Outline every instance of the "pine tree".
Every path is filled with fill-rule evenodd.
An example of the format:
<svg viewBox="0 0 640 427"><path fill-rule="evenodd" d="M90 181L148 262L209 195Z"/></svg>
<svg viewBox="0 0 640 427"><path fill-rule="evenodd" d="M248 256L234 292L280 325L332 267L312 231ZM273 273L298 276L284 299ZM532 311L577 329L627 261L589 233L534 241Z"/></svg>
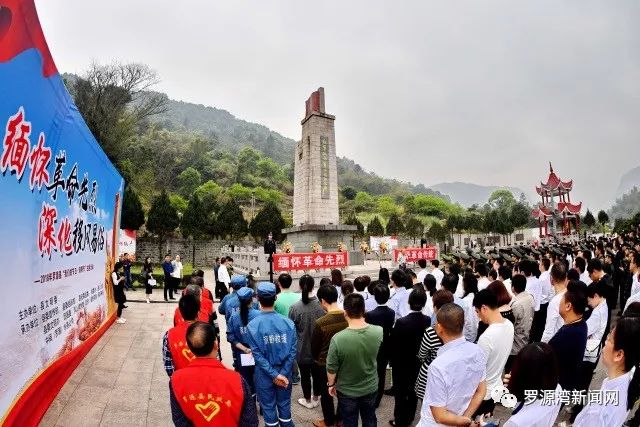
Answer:
<svg viewBox="0 0 640 427"><path fill-rule="evenodd" d="M591 228L595 225L596 221L594 216L593 215L588 209L583 219L583 223L589 228Z"/></svg>
<svg viewBox="0 0 640 427"><path fill-rule="evenodd" d="M128 185L124 191L121 222L121 229L132 230L138 230L145 222L144 212L139 198L133 189Z"/></svg>
<svg viewBox="0 0 640 427"><path fill-rule="evenodd" d="M607 214L604 210L600 210L598 214L598 221L602 226L603 230L603 234L605 233L606 229L606 225L609 221L609 218Z"/></svg>
<svg viewBox="0 0 640 427"><path fill-rule="evenodd" d="M368 225L367 228L367 234L371 236L383 236L384 234L384 229L378 217L379 216L374 216L374 217Z"/></svg>
<svg viewBox="0 0 640 427"><path fill-rule="evenodd" d="M270 232L272 233L274 241L282 241L282 234L281 230L286 226L282 213L274 203L267 203L256 215L249 225L249 233L258 241L267 237Z"/></svg>
<svg viewBox="0 0 640 427"><path fill-rule="evenodd" d="M238 204L231 200L221 207L216 221L218 233L224 238L228 237L233 240L234 239L240 238L247 234L248 225Z"/></svg>
<svg viewBox="0 0 640 427"><path fill-rule="evenodd" d="M159 259L162 259L162 245L167 235L175 230L179 224L179 220L177 212L171 204L168 195L164 189L161 194L155 199L149 212L147 222L147 228L151 233L156 234L159 238Z"/></svg>
<svg viewBox="0 0 640 427"><path fill-rule="evenodd" d="M386 231L387 235L395 236L400 234L404 232L404 226L400 219L398 215L394 213L390 217L387 224Z"/></svg>
<svg viewBox="0 0 640 427"><path fill-rule="evenodd" d="M352 247L355 247L355 240L356 238L364 236L364 226L357 218L355 214L356 213L353 213L349 215L345 221L345 225L353 225L357 227L357 229L356 230L352 232Z"/></svg>
<svg viewBox="0 0 640 427"><path fill-rule="evenodd" d="M418 219L414 217L410 217L407 222L406 229L406 233L409 237L413 238L414 244L415 244L417 238L422 238L424 231L424 224Z"/></svg>
<svg viewBox="0 0 640 427"><path fill-rule="evenodd" d="M180 226L181 232L184 238L192 237L192 265L195 265L195 244L193 241L202 239L206 234L207 215L198 196L193 194L183 215Z"/></svg>

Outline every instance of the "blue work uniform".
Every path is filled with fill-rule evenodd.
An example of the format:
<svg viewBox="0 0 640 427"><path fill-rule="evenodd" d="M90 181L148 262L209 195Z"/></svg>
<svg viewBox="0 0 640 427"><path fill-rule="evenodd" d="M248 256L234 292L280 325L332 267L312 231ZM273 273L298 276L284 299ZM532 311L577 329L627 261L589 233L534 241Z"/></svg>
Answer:
<svg viewBox="0 0 640 427"><path fill-rule="evenodd" d="M231 344L232 348L235 370L238 371L250 386L252 396L255 396L254 375L254 366L241 366L240 360L240 356L243 352L236 347L236 344L239 343L247 347L250 347L247 336L247 327L243 325L240 313L238 312L231 316L227 325L227 341ZM248 312L248 320L249 322L260 315L260 311L252 308Z"/></svg>
<svg viewBox="0 0 640 427"><path fill-rule="evenodd" d="M265 426L269 427L278 426L293 426L291 414L292 368L296 355L296 349L297 337L295 327L291 320L273 311L265 311L247 324L248 334L248 340L256 363L254 377L256 391L258 400L263 411ZM280 374L288 378L289 384L287 388L276 386L272 381Z"/></svg>
<svg viewBox="0 0 640 427"><path fill-rule="evenodd" d="M230 317L235 313L239 312L240 302L235 292L228 294L222 299L219 305L218 312L224 315L227 326L228 325Z"/></svg>

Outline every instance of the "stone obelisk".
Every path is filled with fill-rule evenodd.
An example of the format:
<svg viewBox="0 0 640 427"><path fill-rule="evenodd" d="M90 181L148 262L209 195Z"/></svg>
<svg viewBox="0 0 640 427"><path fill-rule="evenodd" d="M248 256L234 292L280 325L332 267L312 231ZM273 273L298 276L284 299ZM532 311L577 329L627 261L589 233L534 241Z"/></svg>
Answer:
<svg viewBox="0 0 640 427"><path fill-rule="evenodd" d="M296 252L304 252L310 249L312 242L317 241L325 250L334 251L340 241L346 244L350 241L350 234L356 227L339 224L338 191L335 132L334 123L336 117L325 112L324 88L319 88L306 100L305 116L301 123L302 127L302 140L296 145L294 165L293 227L283 230L294 247Z"/></svg>

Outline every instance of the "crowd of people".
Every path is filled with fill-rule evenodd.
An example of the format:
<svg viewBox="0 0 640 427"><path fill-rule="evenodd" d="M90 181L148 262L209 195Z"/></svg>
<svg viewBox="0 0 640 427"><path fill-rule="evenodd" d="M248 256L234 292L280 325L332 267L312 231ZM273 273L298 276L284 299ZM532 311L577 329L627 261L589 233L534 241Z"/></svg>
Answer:
<svg viewBox="0 0 640 427"><path fill-rule="evenodd" d="M291 275L281 273L275 282L255 282L252 277L230 274L223 258L215 270L217 304L204 283L202 270L196 271L180 298L173 326L163 337L163 358L170 381L172 414L175 425L258 425L259 412L266 426L292 426L292 386L299 383L303 394L295 403L309 409L320 408L314 426L375 426L383 423L375 414L384 395L394 396L393 426L497 425L493 415L498 404L512 412L503 426L550 426L562 419L561 425L588 426L639 426L640 415L633 414L640 392L640 239L633 233L625 236L582 241L577 244L510 248L481 253L471 251L446 255L440 260L419 260L415 268L381 269L376 281L365 275L346 281L339 269L319 281L306 274L299 278L299 292L293 292ZM227 345L232 349L234 371L223 368L217 314L225 316ZM591 383L599 362L607 375L601 385ZM125 280L115 273L114 283Z"/></svg>

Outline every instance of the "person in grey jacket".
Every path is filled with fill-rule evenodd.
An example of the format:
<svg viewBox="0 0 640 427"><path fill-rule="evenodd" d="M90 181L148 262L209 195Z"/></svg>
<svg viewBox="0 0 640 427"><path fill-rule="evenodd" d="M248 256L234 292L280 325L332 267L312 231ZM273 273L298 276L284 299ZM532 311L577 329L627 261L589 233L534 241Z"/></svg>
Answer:
<svg viewBox="0 0 640 427"><path fill-rule="evenodd" d="M289 318L294 322L297 333L297 361L299 368L303 393L303 398L298 399L299 404L310 409L319 406L319 396L321 392L321 384L313 384L313 397L311 393L311 387L312 369L314 362L311 350L311 340L316 320L325 314L316 296L310 296L314 287L314 279L309 275L303 275L299 280L299 284L302 294L301 300L293 304L289 310Z"/></svg>
<svg viewBox="0 0 640 427"><path fill-rule="evenodd" d="M512 291L514 296L511 302L511 309L515 318L514 327L514 341L510 355L505 366L505 371L509 373L514 359L521 349L527 345L529 341L529 336L535 310L534 306L535 304L534 298L530 293L526 292L526 279L524 275L519 274L512 277Z"/></svg>

